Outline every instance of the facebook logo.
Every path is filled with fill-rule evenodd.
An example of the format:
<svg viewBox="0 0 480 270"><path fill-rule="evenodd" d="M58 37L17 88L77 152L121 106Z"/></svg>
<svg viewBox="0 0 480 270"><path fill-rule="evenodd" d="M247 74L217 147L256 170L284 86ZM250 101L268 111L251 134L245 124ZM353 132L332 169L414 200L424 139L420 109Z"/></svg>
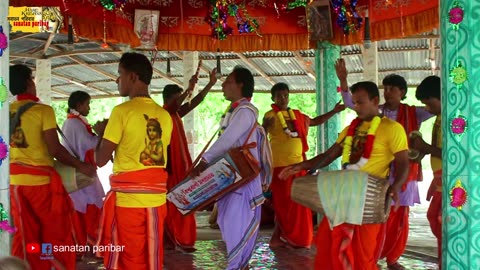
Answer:
<svg viewBox="0 0 480 270"><path fill-rule="evenodd" d="M52 244L50 243L42 243L41 252L44 255L51 255L53 251L52 246Z"/></svg>

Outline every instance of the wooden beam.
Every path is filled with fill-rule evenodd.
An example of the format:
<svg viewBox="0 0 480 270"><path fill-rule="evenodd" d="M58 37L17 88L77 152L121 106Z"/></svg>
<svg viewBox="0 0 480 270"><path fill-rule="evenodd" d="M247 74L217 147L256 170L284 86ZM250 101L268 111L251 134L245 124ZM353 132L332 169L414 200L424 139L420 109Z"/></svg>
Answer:
<svg viewBox="0 0 480 270"><path fill-rule="evenodd" d="M92 83L96 83L94 82L90 82L85 84L85 83L77 79L67 76L52 71L52 75L56 76L65 80L72 82L72 83L77 85L88 89L89 88L102 93L109 95L111 95L111 93L102 89L96 87L91 85Z"/></svg>
<svg viewBox="0 0 480 270"><path fill-rule="evenodd" d="M90 69L98 73L111 79L115 81L117 78L118 77L105 71L95 66L95 64L89 64L87 63L83 60L75 56L69 56L69 58L82 66L83 66L88 69Z"/></svg>
<svg viewBox="0 0 480 270"><path fill-rule="evenodd" d="M431 68L427 67L423 68L407 69L384 69L378 70L379 74L381 72L388 72L392 73L401 72L405 72L422 71L431 71ZM349 71L349 74L363 74L363 71ZM436 68L435 70L441 70L437 68Z"/></svg>
<svg viewBox="0 0 480 270"><path fill-rule="evenodd" d="M251 69L253 69L256 73L260 74L263 78L273 85L275 84L275 81L268 76L260 67L251 61L241 53L237 53L236 55Z"/></svg>
<svg viewBox="0 0 480 270"><path fill-rule="evenodd" d="M51 87L51 91L58 94L66 96L66 98L69 98L70 95L71 94L67 92L59 89L55 87ZM58 86L57 84L56 86Z"/></svg>
<svg viewBox="0 0 480 270"><path fill-rule="evenodd" d="M316 81L316 76L311 66L306 66L305 64L305 60L303 56L301 55L299 51L294 51L293 53L298 63L313 80Z"/></svg>

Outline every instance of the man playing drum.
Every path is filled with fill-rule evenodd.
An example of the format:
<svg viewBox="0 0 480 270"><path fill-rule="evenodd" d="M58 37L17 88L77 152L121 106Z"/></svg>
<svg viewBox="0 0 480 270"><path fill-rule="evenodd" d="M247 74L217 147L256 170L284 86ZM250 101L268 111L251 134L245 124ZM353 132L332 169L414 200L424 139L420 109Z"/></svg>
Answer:
<svg viewBox="0 0 480 270"><path fill-rule="evenodd" d="M268 133L272 149L274 172L271 186L273 207L275 211L275 230L270 241L270 247L287 246L310 248L313 236L312 210L293 201L290 196L293 179L299 176L305 175L305 170L283 181L278 178L279 172L286 166L306 160L305 154L308 150L307 136L309 127L321 125L337 113L344 109L345 105L337 104L331 111L312 119L298 110L293 110L288 107L289 99L289 88L287 84L283 83L277 83L272 87L271 92L273 102L271 111L266 112L263 121L263 126Z"/></svg>
<svg viewBox="0 0 480 270"><path fill-rule="evenodd" d="M136 53L124 53L120 59L118 71L120 76L116 79L120 96L130 98L130 100L114 107L105 130L104 135L95 154L97 166L104 166L110 159L114 151L113 173L110 177L111 188L106 197L101 221L98 246L102 248L104 259L105 269L141 269L152 270L163 269L163 243L164 221L167 211L166 203L167 181L168 174L165 169L167 160L167 148L171 140L172 122L169 112L150 99L148 88L152 78L153 70L150 62L144 55ZM114 250L104 248L113 246ZM115 252L119 249L123 252Z"/></svg>
<svg viewBox="0 0 480 270"><path fill-rule="evenodd" d="M198 175L207 168L208 163L223 155L232 148L242 146L249 137L248 143L256 142L256 146L249 150L254 158L263 163L264 154L261 149L265 149L266 137L262 127L255 128L253 133L248 137L250 132L257 124L258 110L250 102L254 89L254 79L252 74L248 69L241 67L236 67L222 84L222 90L226 99L231 102L222 118L219 139L202 155L202 159L190 175ZM237 189L224 195L217 203L218 211L217 222L221 231L223 239L226 243L228 264L226 270L241 270L248 269L248 263L253 254L256 239L259 229L261 214L261 205L264 201L262 186L267 189L270 181L264 176L265 166L259 175L249 182Z"/></svg>
<svg viewBox="0 0 480 270"><path fill-rule="evenodd" d="M418 160L410 160L408 177L399 194L400 207L394 212L394 205L391 206L392 209L384 228L384 233L381 237L385 236L385 240L380 257L386 259L388 270L401 270L405 268L397 262L405 250L408 238L409 226L409 207L421 203L419 193L417 181L423 180L421 164ZM421 123L434 116L427 111L425 107L417 106L412 106L402 103L406 96L408 88L406 80L403 77L396 74L389 74L383 80L385 103L379 106L383 115L400 123L406 131L407 135L419 130ZM335 65L337 76L339 78L342 97L346 106L353 109L352 99L348 89L347 77L348 73L343 59L338 59ZM389 181L393 183L396 168L392 165Z"/></svg>
<svg viewBox="0 0 480 270"><path fill-rule="evenodd" d="M372 82L360 82L353 85L351 89L354 108L358 116L352 123L341 132L336 143L325 152L312 159L287 167L280 174L280 178L285 178L302 170L324 167L342 155L342 165L351 169L358 169L365 172L374 177L386 179L390 168L390 164L393 160L398 171L395 177L395 181L389 188L388 193L394 200L398 202L398 193L408 176L408 153L407 136L402 126L398 123L385 117L380 117L378 112L379 100L379 94L378 87ZM326 216L319 226L316 238L317 253L315 260L315 269L328 270L342 270L346 269L365 270L376 270L379 250L378 236L381 230L382 224L371 224L355 225L346 223L336 226L331 230Z"/></svg>

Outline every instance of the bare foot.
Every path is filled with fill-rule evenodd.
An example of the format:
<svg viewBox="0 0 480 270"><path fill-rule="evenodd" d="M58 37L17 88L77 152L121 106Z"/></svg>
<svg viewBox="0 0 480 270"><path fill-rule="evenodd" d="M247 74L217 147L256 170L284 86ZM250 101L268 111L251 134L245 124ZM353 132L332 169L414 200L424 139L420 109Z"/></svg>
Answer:
<svg viewBox="0 0 480 270"><path fill-rule="evenodd" d="M406 270L404 269L406 268L397 262L396 262L392 264L388 264L388 265L387 269L390 270Z"/></svg>

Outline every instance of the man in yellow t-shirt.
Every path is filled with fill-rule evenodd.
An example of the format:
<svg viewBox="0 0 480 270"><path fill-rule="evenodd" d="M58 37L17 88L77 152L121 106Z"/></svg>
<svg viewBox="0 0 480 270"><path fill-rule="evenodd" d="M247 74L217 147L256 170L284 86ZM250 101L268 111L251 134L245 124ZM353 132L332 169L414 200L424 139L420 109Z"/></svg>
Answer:
<svg viewBox="0 0 480 270"><path fill-rule="evenodd" d="M106 197L104 205L104 212L100 226L99 247L115 246L117 250L105 249L100 251L98 255L104 256L104 263L107 269L146 269L153 270L162 269L163 261L163 226L166 213L166 195L167 173L165 169L167 162L167 147L170 143L172 130L172 120L168 112L149 97L148 90L153 70L151 64L144 55L136 53L126 53L121 56L119 67L119 76L116 82L121 96L128 96L130 100L117 106L113 109L101 142L96 152L96 161L98 166L104 166L115 152L113 167L113 174L110 178L111 190Z"/></svg>
<svg viewBox="0 0 480 270"><path fill-rule="evenodd" d="M313 235L312 212L310 209L291 200L290 191L294 178L304 175L304 171L294 175L285 180L280 180L278 177L279 172L286 166L301 162L306 159L305 153L308 151L307 136L309 127L321 125L337 113L343 110L346 106L338 104L330 112L316 117L312 119L298 110L293 110L288 107L289 99L289 88L287 84L283 83L276 83L271 90L273 104L272 109L265 114L263 121L263 126L268 133L272 151L274 171L270 188L272 192L272 203L275 213L275 230L270 241L270 247L289 246L310 248Z"/></svg>
<svg viewBox="0 0 480 270"><path fill-rule="evenodd" d="M404 129L399 123L384 117L378 118L379 92L377 86L372 82L358 82L351 87L352 99L358 117L355 121L361 121L353 131L350 151L346 151L345 158L351 166L350 168L356 168L378 178L386 178L389 172L390 164L393 160L397 169L394 184L389 187L388 194L398 202L398 192L408 176L408 152L407 137ZM324 218L318 229L316 240L317 252L315 260L315 269L341 270L345 269L376 270L380 246L378 239L382 224L355 225L346 223L336 226L331 231L327 218ZM324 167L342 155L346 141L348 126L341 133L336 143L325 152L312 159L285 168L280 174L281 179L303 170ZM366 142L367 132L375 119L381 120L375 133L371 150ZM370 157L365 157L365 151L371 152Z"/></svg>
<svg viewBox="0 0 480 270"><path fill-rule="evenodd" d="M53 267L65 269L75 269L76 257L74 252L57 252L52 247L66 245L75 245L71 234L72 226L69 214L73 209L72 203L62 184L61 178L53 167L54 158L69 166L73 166L79 171L89 176L95 175L95 168L91 165L81 162L72 156L68 152L59 142L56 129L56 121L53 108L47 105L38 103L35 84L32 77L32 70L26 66L19 64L10 67L10 92L17 98L10 106L10 121L16 125L11 131L10 142L10 198L14 223L17 228L13 238L12 255L27 261L34 269L49 270ZM41 243L46 245L51 243L51 256L44 260L35 246Z"/></svg>
<svg viewBox="0 0 480 270"><path fill-rule="evenodd" d="M412 141L412 148L419 150L423 154L431 154L431 166L434 174L434 178L430 186L427 195L427 200L431 201L427 212L427 216L432 232L437 237L439 268L441 270L442 234L442 140L441 117L441 87L440 78L437 76L429 76L423 80L417 88L416 93L416 98L426 105L426 109L432 114L437 115L432 132L432 145L428 144L420 137L415 137Z"/></svg>

